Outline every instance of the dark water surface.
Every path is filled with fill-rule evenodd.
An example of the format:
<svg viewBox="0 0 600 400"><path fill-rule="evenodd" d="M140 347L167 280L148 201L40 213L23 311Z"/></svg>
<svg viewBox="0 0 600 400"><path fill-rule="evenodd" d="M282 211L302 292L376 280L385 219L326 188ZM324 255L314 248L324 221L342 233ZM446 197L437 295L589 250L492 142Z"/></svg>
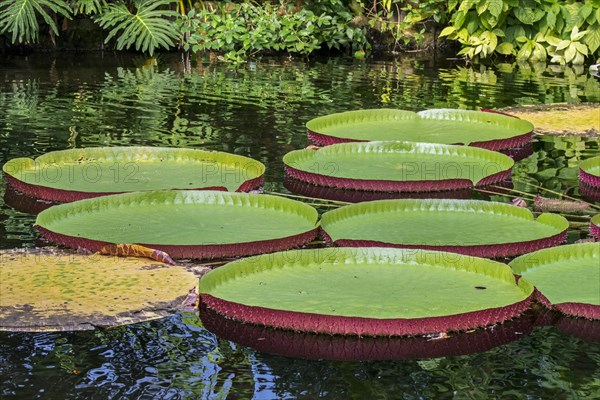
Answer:
<svg viewBox="0 0 600 400"><path fill-rule="evenodd" d="M162 56L155 65L142 58L122 55L37 55L29 58L5 56L0 60L0 166L13 157L30 157L59 149L113 145L144 145L201 148L231 152L261 160L267 167L266 190L284 192L282 157L286 152L306 146L305 123L316 116L356 108L393 107L415 110L444 107L476 108L562 102L600 102L600 81L583 70L507 64L487 67L417 60L369 62L344 59L316 60L307 63L285 59L269 59L240 66L185 64L176 56ZM422 353L432 358L362 362L307 360L267 354L220 338L202 327L196 315L177 315L170 318L124 327L77 333L0 333L0 398L37 399L203 399L223 398L442 399L535 399L600 398L600 342L598 325L577 326L568 321L561 328L545 326L538 318L539 328L516 321L494 336L483 331L487 346L470 348L464 344L449 357L435 351ZM599 153L598 139L540 137L534 141L534 155L518 163L513 171L516 191L553 197L549 190L579 197L576 166L580 160ZM18 212L0 199L0 249L35 246L34 215ZM570 242L587 236L586 217L571 216ZM381 354L393 357L397 344L391 344ZM329 338L323 338L320 349L334 348ZM272 343L286 343L287 338L264 338ZM509 196L491 195L492 200L509 201ZM417 349L424 343L411 344L401 348ZM293 354L314 357L295 348Z"/></svg>

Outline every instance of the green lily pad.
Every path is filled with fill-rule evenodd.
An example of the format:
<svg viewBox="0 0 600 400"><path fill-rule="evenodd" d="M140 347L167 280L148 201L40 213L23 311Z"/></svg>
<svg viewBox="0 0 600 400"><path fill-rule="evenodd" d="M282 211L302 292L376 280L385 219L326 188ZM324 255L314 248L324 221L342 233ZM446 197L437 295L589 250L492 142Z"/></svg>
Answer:
<svg viewBox="0 0 600 400"><path fill-rule="evenodd" d="M314 141L324 144L346 141L382 141L393 140L447 144L471 144L495 149L514 147L529 141L531 137L521 138L513 144L510 140L531 133L534 127L530 122L500 114L480 111L449 109L432 109L417 113L405 110L389 109L367 109L338 113L315 118L306 124L310 136L321 135ZM497 145L493 142L505 142Z"/></svg>
<svg viewBox="0 0 600 400"><path fill-rule="evenodd" d="M64 202L102 195L127 192L172 189L205 189L210 188L231 191L247 191L260 186L265 169L262 163L246 157L225 153L191 149L144 147L102 147L96 148L72 149L47 153L34 159L20 158L10 160L2 167L9 184L18 190L32 197Z"/></svg>
<svg viewBox="0 0 600 400"><path fill-rule="evenodd" d="M483 149L463 146L405 142L368 142L366 143L344 143L328 146L315 151L310 149L298 150L287 153L283 159L288 176L298 180L321 186L337 187L360 190L417 192L421 191L454 190L493 183L510 178L510 172L514 163L511 158L500 153Z"/></svg>
<svg viewBox="0 0 600 400"><path fill-rule="evenodd" d="M95 252L108 243L138 244L166 252L173 257L212 258L257 254L301 246L316 236L318 215L314 208L304 203L274 196L210 191L156 191L105 196L54 206L40 213L37 218L36 226L49 241L75 248L81 247Z"/></svg>
<svg viewBox="0 0 600 400"><path fill-rule="evenodd" d="M469 200L424 199L420 200L406 199L404 200L386 200L367 202L345 206L325 213L322 217L321 226L329 241L341 246L381 246L425 248L457 252L483 257L494 257L519 255L542 248L560 244L565 241L569 224L565 218L556 214L544 213L537 218L527 209L507 204L492 202Z"/></svg>
<svg viewBox="0 0 600 400"><path fill-rule="evenodd" d="M534 285L541 295L541 301L549 307L554 308L566 314L596 319L600 319L600 243L580 243L541 250L518 257L509 264L514 272L524 277Z"/></svg>
<svg viewBox="0 0 600 400"><path fill-rule="evenodd" d="M290 251L248 258L233 262L210 272L200 282L200 297L203 305L233 319L278 328L338 334L381 336L422 334L472 328L503 321L526 310L533 287L523 279L517 285L510 269L507 265L484 259L441 252L375 248L331 248L323 249Z"/></svg>
<svg viewBox="0 0 600 400"><path fill-rule="evenodd" d="M589 158L580 162L580 169L590 175L600 178L600 156L595 157Z"/></svg>
<svg viewBox="0 0 600 400"><path fill-rule="evenodd" d="M110 326L127 324L149 320L171 315L184 308L184 302L191 290L198 286L198 279L192 271L179 266L173 266L150 260L138 258L125 258L110 256L76 254L63 251L34 249L30 250L0 250L0 330L17 331L93 330L95 326Z"/></svg>

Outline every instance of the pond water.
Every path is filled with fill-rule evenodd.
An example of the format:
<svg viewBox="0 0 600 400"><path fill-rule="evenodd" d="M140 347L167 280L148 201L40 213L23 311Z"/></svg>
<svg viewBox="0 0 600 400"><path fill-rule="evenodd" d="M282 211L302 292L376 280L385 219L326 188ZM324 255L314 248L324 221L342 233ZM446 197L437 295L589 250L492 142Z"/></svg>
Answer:
<svg viewBox="0 0 600 400"><path fill-rule="evenodd" d="M319 115L359 108L395 107L416 111L429 108L497 108L514 105L565 102L600 102L600 81L581 70L522 65L466 66L459 61L406 59L390 61L364 61L340 58L303 61L268 59L239 66L184 63L175 55L163 55L154 62L128 55L66 55L4 56L0 61L0 165L13 157L29 157L66 148L114 145L178 146L226 151L258 159L267 166L265 190L284 193L282 157L286 152L306 146L305 122ZM204 329L196 315L181 315L131 326L76 333L0 333L1 398L30 399L173 399L252 398L413 399L430 398L501 399L600 398L600 341L598 325L592 326L592 334L573 336L579 330L540 326L531 331L516 324L507 340L491 341L483 352L462 348L453 356L364 362L310 360L268 354L225 340ZM577 167L579 160L599 153L599 139L536 137L533 155L519 162L514 169L515 192L529 200L538 192L549 198L559 191L578 198ZM4 181L0 187L0 249L36 246L35 216L15 210L4 201ZM569 243L587 236L586 217L572 216ZM511 196L478 193L474 196L507 202Z"/></svg>

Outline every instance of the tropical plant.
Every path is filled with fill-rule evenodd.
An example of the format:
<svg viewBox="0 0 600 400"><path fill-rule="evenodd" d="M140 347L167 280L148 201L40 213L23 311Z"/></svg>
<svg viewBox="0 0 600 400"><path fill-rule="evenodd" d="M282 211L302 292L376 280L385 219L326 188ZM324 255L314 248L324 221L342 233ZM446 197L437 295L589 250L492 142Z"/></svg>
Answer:
<svg viewBox="0 0 600 400"><path fill-rule="evenodd" d="M72 5L73 12L76 14L81 14L90 15L99 14L102 10L107 5L106 0L76 0Z"/></svg>
<svg viewBox="0 0 600 400"><path fill-rule="evenodd" d="M111 29L104 42L108 42L112 37L117 37L117 49L121 50L135 45L136 50L153 54L155 49L160 48L168 49L174 47L180 36L175 24L165 23L168 18L176 18L180 15L176 11L160 8L171 5L177 0L134 0L133 5L135 9L135 14L125 3L109 4L96 19L102 28Z"/></svg>
<svg viewBox="0 0 600 400"><path fill-rule="evenodd" d="M0 0L0 34L11 33L11 42L28 43L37 42L39 33L39 25L37 17L41 17L50 28L54 34L58 35L58 30L54 15L58 14L70 19L71 11L65 1L59 0Z"/></svg>
<svg viewBox="0 0 600 400"><path fill-rule="evenodd" d="M495 54L514 56L519 60L544 61L550 56L553 63L568 64L582 64L586 57L597 55L600 47L600 0L565 2L554 0L449 0L448 10L454 10L451 19L451 25L443 29L440 36L457 41L463 46L459 54L471 59L485 58Z"/></svg>
<svg viewBox="0 0 600 400"><path fill-rule="evenodd" d="M249 2L245 2L226 8L205 8L190 11L179 20L179 26L184 35L183 49L195 51L212 51L223 53L222 58L229 61L241 61L248 57L264 51L282 51L304 55L308 54L323 47L336 48L351 46L362 48L366 43L365 33L361 28L348 26L348 22L353 16L349 13L340 13L321 4L313 4L314 11L309 7L288 12L285 1L281 0L277 3L258 5Z"/></svg>
<svg viewBox="0 0 600 400"><path fill-rule="evenodd" d="M367 17L369 26L380 32L390 34L395 47L401 42L404 46L411 45L422 46L425 42L427 28L431 28L431 24L447 23L448 16L446 9L447 0L428 0L416 2L417 1L395 0L379 0L371 2L361 2Z"/></svg>

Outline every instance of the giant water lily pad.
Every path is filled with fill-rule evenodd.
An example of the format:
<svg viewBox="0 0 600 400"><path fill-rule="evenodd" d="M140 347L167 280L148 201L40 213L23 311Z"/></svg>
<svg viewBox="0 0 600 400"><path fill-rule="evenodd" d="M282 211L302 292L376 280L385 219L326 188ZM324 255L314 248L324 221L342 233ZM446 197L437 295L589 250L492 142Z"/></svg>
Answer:
<svg viewBox="0 0 600 400"><path fill-rule="evenodd" d="M569 315L580 316L595 319L600 319L600 243L582 243L541 250L516 258L510 264L514 272L522 276L531 282L539 292L538 298L547 306Z"/></svg>
<svg viewBox="0 0 600 400"><path fill-rule="evenodd" d="M110 256L76 254L62 251L61 250L0 250L0 330L25 331L81 330L92 329L96 326L114 326L161 318L181 310L190 291L198 286L198 279L193 272L185 268L140 258L125 258Z"/></svg>
<svg viewBox="0 0 600 400"><path fill-rule="evenodd" d="M106 196L54 206L38 214L36 226L43 236L55 243L75 248L84 248L96 253L103 245L124 243L141 245L166 252L173 257L214 258L248 255L287 249L305 244L316 236L318 215L316 210L310 206L300 202L274 196L212 191L157 191Z"/></svg>
<svg viewBox="0 0 600 400"><path fill-rule="evenodd" d="M238 260L210 272L200 282L200 298L203 305L225 316L239 321L296 331L351 335L383 336L402 335L416 335L473 328L501 322L519 314L527 309L533 288L525 279L516 284L509 266L485 259L441 252L372 248L330 248L324 249L288 251Z"/></svg>
<svg viewBox="0 0 600 400"><path fill-rule="evenodd" d="M482 186L509 179L514 161L507 156L493 151L471 147L409 142L369 142L367 143L345 143L328 146L315 151L310 149L298 150L287 153L283 159L287 176L292 178L319 186L333 187L358 190L365 190L389 192L422 192L465 189L475 186Z"/></svg>
<svg viewBox="0 0 600 400"><path fill-rule="evenodd" d="M345 206L328 212L323 215L321 224L326 240L340 246L365 246L415 248L448 251L483 257L502 257L518 255L563 243L567 237L568 221L563 217L555 214L543 213L536 219L530 210L508 204L472 200L412 199L374 201Z"/></svg>
<svg viewBox="0 0 600 400"><path fill-rule="evenodd" d="M265 168L263 164L253 159L228 153L189 149L145 147L102 147L96 148L72 149L47 153L34 159L20 158L10 160L2 168L9 184L17 190L31 197L54 201L65 202L116 193L170 189L214 189L232 191L248 191L259 187L262 183Z"/></svg>
<svg viewBox="0 0 600 400"><path fill-rule="evenodd" d="M523 145L531 140L533 125L529 122L501 114L478 111L450 109L432 109L417 113L409 111L393 109L369 109L338 113L315 118L307 123L309 139L315 144L324 145L355 141L381 141L392 140L448 144L463 144L495 150L506 149Z"/></svg>
<svg viewBox="0 0 600 400"><path fill-rule="evenodd" d="M595 190L600 191L600 156L589 158L580 163L579 167L580 167L579 175L582 183L588 185Z"/></svg>

